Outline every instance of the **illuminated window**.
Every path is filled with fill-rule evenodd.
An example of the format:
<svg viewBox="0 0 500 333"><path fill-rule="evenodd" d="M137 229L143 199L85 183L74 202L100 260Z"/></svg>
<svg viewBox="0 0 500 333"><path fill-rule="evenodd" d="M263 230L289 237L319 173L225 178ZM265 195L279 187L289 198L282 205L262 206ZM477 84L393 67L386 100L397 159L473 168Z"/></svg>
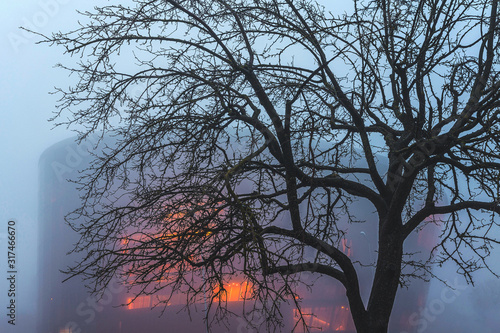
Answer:
<svg viewBox="0 0 500 333"><path fill-rule="evenodd" d="M150 308L151 306L151 296L140 296L135 299L131 298L127 299L128 306L126 307L130 310L135 309L146 308Z"/></svg>
<svg viewBox="0 0 500 333"><path fill-rule="evenodd" d="M251 298L253 289L249 283L245 281L241 283L234 283L236 282L224 284L223 289L219 295L222 299L222 301L232 302L237 301L242 301ZM216 289L213 294L218 294L220 289Z"/></svg>

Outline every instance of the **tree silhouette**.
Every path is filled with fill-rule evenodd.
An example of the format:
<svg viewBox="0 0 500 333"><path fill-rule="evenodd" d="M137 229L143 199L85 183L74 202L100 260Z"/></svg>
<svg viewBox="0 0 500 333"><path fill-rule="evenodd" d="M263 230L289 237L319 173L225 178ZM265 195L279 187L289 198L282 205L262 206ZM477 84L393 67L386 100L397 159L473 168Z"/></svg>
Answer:
<svg viewBox="0 0 500 333"><path fill-rule="evenodd" d="M401 265L427 270L431 262L453 261L469 282L475 270L488 266L487 259L497 240L492 234L498 225L500 185L500 97L498 0L403 1L391 0L364 1L353 0L345 10L328 10L311 0L171 0L157 1L135 0L133 5L107 5L84 14L88 20L77 29L43 38L46 43L62 45L70 56L79 56L79 64L65 68L80 79L70 89L58 89L61 98L54 122L77 129L81 141L93 133L105 133L116 141L105 148L79 182L83 188L82 205L68 220L82 237L75 249L87 254L69 273L86 277L98 292L116 275L139 287L139 294L156 292L167 287L177 291L188 285L186 301L191 303L208 288L219 291L210 304L220 310L225 276L239 273L255 287L252 297L264 304L270 320L279 310L280 301L295 301L295 285L304 270L339 280L345 289L357 332L386 332L398 287L405 277ZM340 249L347 228L338 222L341 215L354 219L353 201L368 200L374 219L356 222L375 225L379 240L374 249L375 273L368 303L362 303L357 263ZM405 240L439 214L442 234L428 261L404 261Z"/></svg>

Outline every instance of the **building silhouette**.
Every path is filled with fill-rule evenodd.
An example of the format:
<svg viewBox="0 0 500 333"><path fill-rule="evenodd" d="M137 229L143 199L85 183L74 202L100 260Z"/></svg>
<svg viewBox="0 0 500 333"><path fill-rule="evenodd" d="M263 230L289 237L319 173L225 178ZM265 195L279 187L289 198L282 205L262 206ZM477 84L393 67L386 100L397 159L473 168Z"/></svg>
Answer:
<svg viewBox="0 0 500 333"><path fill-rule="evenodd" d="M69 253L79 239L77 234L64 221L64 216L79 206L80 199L75 184L66 180L78 177L79 171L85 169L92 160L88 150L93 148L93 141L78 146L73 139L67 139L48 148L41 156L39 166L40 177L39 204L39 265L38 269L39 291L38 306L39 310L38 333L118 333L205 332L206 328L203 319L205 304L201 301L193 306L190 313L183 311L183 296L173 297L162 316L161 309L151 309L163 295L144 295L135 299L121 283L112 283L100 297L90 295L80 277L75 277L63 282L68 276L60 272L75 263L79 256ZM312 332L355 332L344 290L341 284L329 278L305 274L303 278L316 282L312 292L304 288L298 291L303 294L302 309L305 321L313 327ZM341 249L350 256L365 263L375 262L377 239L375 223L351 223L346 238L341 241ZM427 284L417 281L408 290L400 289L391 322L391 327L396 330L410 332L416 328L411 321L412 315L426 304ZM229 310L237 313L243 311L243 300L251 287L236 279L226 285ZM415 234L408 242L410 249L429 250L437 230L425 227L419 234ZM233 318L226 325L214 325L213 332L252 332L241 319ZM373 267L358 267L363 298L367 301L373 275ZM291 331L298 317L298 312L290 303L281 308L285 326L282 332ZM365 211L364 216L367 220L372 212L361 204L359 211ZM303 332L299 325L294 332Z"/></svg>

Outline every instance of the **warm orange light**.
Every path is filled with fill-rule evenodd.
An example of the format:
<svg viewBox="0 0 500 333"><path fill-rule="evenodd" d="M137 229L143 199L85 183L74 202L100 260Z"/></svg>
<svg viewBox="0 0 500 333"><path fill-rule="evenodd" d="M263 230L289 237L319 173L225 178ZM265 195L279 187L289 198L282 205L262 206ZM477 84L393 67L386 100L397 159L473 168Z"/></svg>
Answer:
<svg viewBox="0 0 500 333"><path fill-rule="evenodd" d="M344 306L340 306L339 308L338 306L334 312L334 317L333 322L335 326L335 331L345 331L349 321L350 315L348 308Z"/></svg>
<svg viewBox="0 0 500 333"><path fill-rule="evenodd" d="M132 298L127 298L127 307L129 310L145 308L150 308L151 306L151 296L140 296L134 299Z"/></svg>
<svg viewBox="0 0 500 333"><path fill-rule="evenodd" d="M348 240L344 238L343 238L341 242L342 247L342 251L350 257L352 254L352 240Z"/></svg>
<svg viewBox="0 0 500 333"><path fill-rule="evenodd" d="M219 297L220 297L222 301L230 302L241 301L248 299L252 296L253 289L249 283L245 281L246 282L238 283L234 282L225 284L223 286L223 291L218 288L214 290L214 294L218 295L220 296L215 298L219 301Z"/></svg>

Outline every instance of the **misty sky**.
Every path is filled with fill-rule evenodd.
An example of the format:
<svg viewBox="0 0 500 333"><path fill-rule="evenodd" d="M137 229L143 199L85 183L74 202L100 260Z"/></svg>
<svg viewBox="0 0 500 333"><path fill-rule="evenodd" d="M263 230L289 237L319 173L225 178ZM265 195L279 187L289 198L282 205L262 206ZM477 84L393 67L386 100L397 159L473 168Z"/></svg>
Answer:
<svg viewBox="0 0 500 333"><path fill-rule="evenodd" d="M34 45L39 38L18 29L19 26L25 26L40 33L45 34L74 25L76 21L75 8L78 2L80 7L84 2L61 0L45 1L26 0L17 2L3 1L0 5L1 12L0 27L1 34L0 59L0 141L0 257L0 332L22 332L19 325L16 330L6 323L5 309L7 304L6 257L7 251L6 236L8 219L15 219L17 223L17 250L18 276L17 313L19 321L34 320L29 314L35 315L37 290L36 279L37 234L38 160L42 152L51 145L73 134L64 128L51 129L53 124L47 123L58 97L48 94L56 86L63 86L69 84L68 73L53 68L55 63L62 60L61 51L44 45Z"/></svg>
<svg viewBox="0 0 500 333"><path fill-rule="evenodd" d="M61 48L52 48L47 45L34 45L39 37L20 30L18 26L25 26L42 34L49 34L53 31L64 30L75 26L78 17L75 13L75 9L87 9L91 6L84 1L68 0L25 0L21 1L3 1L0 5L0 28L1 33L0 60L0 141L0 310L0 332L19 332L6 323L5 308L7 304L6 258L7 246L6 241L7 221L15 218L17 225L17 257L19 275L18 320L22 321L24 316L36 314L36 280L37 232L38 160L42 152L51 145L74 134L63 128L50 129L54 126L47 121L54 109L58 97L48 93L56 86L64 87L74 82L74 77L68 77L68 73L52 67L58 62L69 61L67 57L63 57ZM489 304L491 297L489 277L481 277L477 289L464 286L463 280L454 281L456 275L446 272L442 275L460 290L451 302L439 302L445 293L447 301L452 299L452 295L443 291L443 285L432 284L429 301L435 308L414 318L418 320L426 320L424 332L437 332L451 322L461 327L475 327L489 320L498 320L499 303ZM470 311L474 308L481 307L482 303L487 310L482 311L484 317ZM471 295L483 295L486 300L475 300ZM108 2L102 1L90 1L93 4ZM441 303L445 305L444 310L439 307ZM420 326L424 327L424 322L420 321ZM497 281L496 290L500 290Z"/></svg>

